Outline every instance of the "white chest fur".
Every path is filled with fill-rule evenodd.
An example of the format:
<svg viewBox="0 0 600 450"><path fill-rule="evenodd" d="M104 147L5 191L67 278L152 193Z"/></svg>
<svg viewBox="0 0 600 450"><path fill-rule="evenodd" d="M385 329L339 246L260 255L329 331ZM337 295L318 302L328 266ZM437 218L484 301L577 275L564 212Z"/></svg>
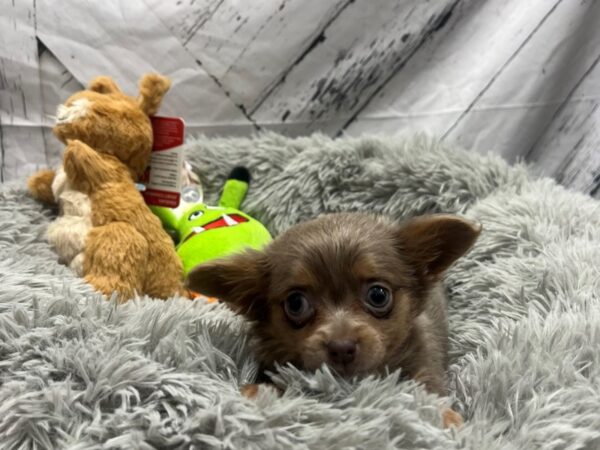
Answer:
<svg viewBox="0 0 600 450"><path fill-rule="evenodd" d="M72 270L81 277L83 273L83 265L85 241L91 227L91 205L89 197L83 193L72 189L68 182L62 166L57 169L52 186L52 190L59 207L59 217L48 226L46 238L55 249L59 257L59 262L70 266Z"/></svg>

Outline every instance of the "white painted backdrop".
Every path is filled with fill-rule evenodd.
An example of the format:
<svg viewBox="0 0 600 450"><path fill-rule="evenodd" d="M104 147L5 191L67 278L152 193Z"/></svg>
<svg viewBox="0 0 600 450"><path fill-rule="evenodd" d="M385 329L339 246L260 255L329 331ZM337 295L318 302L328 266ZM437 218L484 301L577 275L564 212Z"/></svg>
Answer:
<svg viewBox="0 0 600 450"><path fill-rule="evenodd" d="M49 131L56 105L99 73L114 76L124 89L134 94L140 73L153 70L169 75L174 83L161 112L184 116L190 134L245 135L261 127L297 136L319 130L332 135L374 133L396 134L409 130L423 130L444 141L482 152L495 151L510 161L522 159L567 185L600 198L600 0L62 0L0 0L0 120L1 176L3 181L23 176L59 160L61 148Z"/></svg>

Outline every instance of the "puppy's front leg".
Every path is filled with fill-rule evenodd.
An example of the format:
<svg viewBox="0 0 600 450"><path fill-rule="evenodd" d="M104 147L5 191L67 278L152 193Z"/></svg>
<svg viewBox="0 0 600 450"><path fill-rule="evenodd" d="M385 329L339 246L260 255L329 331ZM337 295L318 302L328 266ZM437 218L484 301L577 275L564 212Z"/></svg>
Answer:
<svg viewBox="0 0 600 450"><path fill-rule="evenodd" d="M451 408L447 408L442 411L442 420L444 428L450 428L452 427L459 428L464 424L462 416Z"/></svg>
<svg viewBox="0 0 600 450"><path fill-rule="evenodd" d="M253 399L258 393L258 392L260 385L261 384L255 383L252 384L248 384L242 385L240 389L240 393L245 397L249 399Z"/></svg>
<svg viewBox="0 0 600 450"><path fill-rule="evenodd" d="M422 369L413 377L415 381L417 381L423 384L428 392L437 394L441 396L446 395L444 377L435 375L436 371L429 369ZM460 428L463 424L463 419L461 415L449 407L447 407L442 410L442 419L443 427L447 429L451 427Z"/></svg>
<svg viewBox="0 0 600 450"><path fill-rule="evenodd" d="M253 399L257 396L260 386L265 386L274 389L278 395L278 396L282 396L284 391L272 383L266 382L262 383L258 383L248 384L243 385L240 389L240 393L245 397L249 399Z"/></svg>

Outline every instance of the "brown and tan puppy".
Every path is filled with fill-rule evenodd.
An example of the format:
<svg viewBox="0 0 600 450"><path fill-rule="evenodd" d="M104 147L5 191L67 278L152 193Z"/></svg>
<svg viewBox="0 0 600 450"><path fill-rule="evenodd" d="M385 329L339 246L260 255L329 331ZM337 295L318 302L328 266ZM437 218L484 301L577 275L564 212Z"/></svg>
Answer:
<svg viewBox="0 0 600 450"><path fill-rule="evenodd" d="M308 370L315 369L325 363L344 376L378 373L399 368L409 377L423 383L427 391L446 396L447 334L446 299L441 281L444 271L473 245L481 230L480 226L454 215L432 215L419 217L398 225L384 218L360 214L347 213L329 215L292 227L261 252L253 251L199 266L190 273L188 283L192 289L221 299L252 322L261 369L270 370L275 363L290 363ZM443 413L444 426L457 425L463 421L458 414L449 409ZM246 386L243 390L248 396L256 392L256 386Z"/></svg>

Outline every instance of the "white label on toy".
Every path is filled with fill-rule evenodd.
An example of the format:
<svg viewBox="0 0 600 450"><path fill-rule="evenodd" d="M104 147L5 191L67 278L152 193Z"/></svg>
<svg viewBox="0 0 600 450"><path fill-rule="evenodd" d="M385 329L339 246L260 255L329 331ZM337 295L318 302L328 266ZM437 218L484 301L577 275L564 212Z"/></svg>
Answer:
<svg viewBox="0 0 600 450"><path fill-rule="evenodd" d="M183 149L182 145L184 140L184 123L181 118L151 117L153 130L154 142L149 166L142 181L146 188L141 192L147 204L157 206L176 208L180 203L182 183Z"/></svg>
<svg viewBox="0 0 600 450"><path fill-rule="evenodd" d="M182 147L152 152L150 164L150 178L147 187L148 188L179 192L181 189L181 167L183 160L183 156Z"/></svg>

